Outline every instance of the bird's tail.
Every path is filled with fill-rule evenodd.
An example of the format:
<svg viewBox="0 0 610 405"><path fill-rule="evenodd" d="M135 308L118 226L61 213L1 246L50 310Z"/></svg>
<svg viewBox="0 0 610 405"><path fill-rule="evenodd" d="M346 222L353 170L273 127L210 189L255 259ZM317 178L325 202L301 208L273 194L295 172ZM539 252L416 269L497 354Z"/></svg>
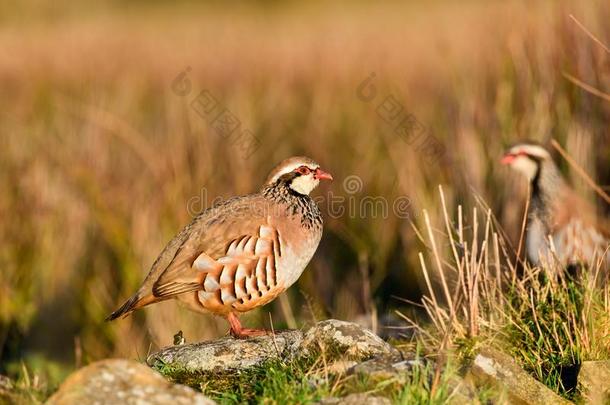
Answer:
<svg viewBox="0 0 610 405"><path fill-rule="evenodd" d="M152 295L147 295L143 297L140 296L140 293L136 293L131 297L119 308L108 316L104 321L111 321L116 319L120 317L124 317L128 315L135 310L151 303L155 301L155 297Z"/></svg>

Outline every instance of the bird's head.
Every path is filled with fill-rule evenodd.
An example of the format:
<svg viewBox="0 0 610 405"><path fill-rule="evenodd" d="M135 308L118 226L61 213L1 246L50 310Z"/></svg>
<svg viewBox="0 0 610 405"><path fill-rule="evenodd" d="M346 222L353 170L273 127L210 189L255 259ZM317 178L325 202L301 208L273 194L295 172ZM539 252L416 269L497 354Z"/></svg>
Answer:
<svg viewBox="0 0 610 405"><path fill-rule="evenodd" d="M267 179L265 186L281 183L285 185L295 192L302 195L309 195L311 191L317 187L320 180L333 180L331 174L323 171L317 163L311 159L306 157L291 157L281 162L272 170Z"/></svg>
<svg viewBox="0 0 610 405"><path fill-rule="evenodd" d="M501 160L501 163L507 165L518 172L522 174L530 181L534 179L538 173L542 164L553 161L552 160L550 153L541 145L534 142L523 142L516 144L508 149Z"/></svg>

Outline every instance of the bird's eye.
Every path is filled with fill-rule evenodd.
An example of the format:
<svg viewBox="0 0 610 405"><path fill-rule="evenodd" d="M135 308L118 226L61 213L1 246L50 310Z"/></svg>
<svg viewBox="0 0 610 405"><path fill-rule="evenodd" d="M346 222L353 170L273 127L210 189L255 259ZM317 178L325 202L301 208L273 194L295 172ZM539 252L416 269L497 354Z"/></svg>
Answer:
<svg viewBox="0 0 610 405"><path fill-rule="evenodd" d="M309 168L305 166L302 166L296 169L297 173L301 174L302 175L308 175L310 173L310 169Z"/></svg>

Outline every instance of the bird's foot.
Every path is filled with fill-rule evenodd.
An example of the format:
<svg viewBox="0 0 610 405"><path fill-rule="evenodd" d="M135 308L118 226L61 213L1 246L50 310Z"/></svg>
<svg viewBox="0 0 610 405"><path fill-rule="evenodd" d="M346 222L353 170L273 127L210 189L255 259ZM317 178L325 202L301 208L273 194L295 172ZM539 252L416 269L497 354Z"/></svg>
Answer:
<svg viewBox="0 0 610 405"><path fill-rule="evenodd" d="M270 332L264 329L256 329L242 328L241 323L235 314L231 313L226 317L230 324L230 329L229 333L234 337L239 339L243 339L251 337L264 336L270 334Z"/></svg>
<svg viewBox="0 0 610 405"><path fill-rule="evenodd" d="M270 334L270 332L264 329L256 329L242 328L241 330L237 331L231 329L230 333L234 337L238 339L244 339L252 337L263 336Z"/></svg>

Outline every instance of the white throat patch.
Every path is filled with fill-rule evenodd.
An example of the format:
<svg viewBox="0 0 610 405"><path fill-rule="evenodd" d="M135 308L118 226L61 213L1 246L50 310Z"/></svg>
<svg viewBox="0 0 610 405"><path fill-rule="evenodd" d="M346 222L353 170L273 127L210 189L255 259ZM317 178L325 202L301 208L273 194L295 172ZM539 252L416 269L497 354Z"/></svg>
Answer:
<svg viewBox="0 0 610 405"><path fill-rule="evenodd" d="M511 162L510 167L522 174L531 182L534 178L538 170L538 163L527 157L522 155L518 156Z"/></svg>
<svg viewBox="0 0 610 405"><path fill-rule="evenodd" d="M302 175L297 177L292 180L289 186L295 191L301 194L305 195L309 195L311 191L317 187L319 183L319 180L314 178L314 174L313 172L307 175Z"/></svg>

